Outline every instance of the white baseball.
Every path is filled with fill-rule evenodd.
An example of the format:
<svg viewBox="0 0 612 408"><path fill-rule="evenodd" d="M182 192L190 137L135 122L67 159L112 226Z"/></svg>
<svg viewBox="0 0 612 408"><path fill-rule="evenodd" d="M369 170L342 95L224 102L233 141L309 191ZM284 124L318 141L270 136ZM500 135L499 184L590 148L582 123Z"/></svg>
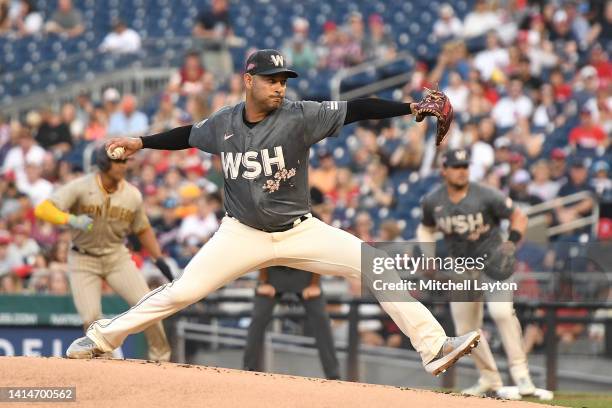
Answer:
<svg viewBox="0 0 612 408"><path fill-rule="evenodd" d="M108 150L107 153L110 158L114 160L120 159L123 155L125 151L125 148L120 146L118 147L117 147L112 151Z"/></svg>

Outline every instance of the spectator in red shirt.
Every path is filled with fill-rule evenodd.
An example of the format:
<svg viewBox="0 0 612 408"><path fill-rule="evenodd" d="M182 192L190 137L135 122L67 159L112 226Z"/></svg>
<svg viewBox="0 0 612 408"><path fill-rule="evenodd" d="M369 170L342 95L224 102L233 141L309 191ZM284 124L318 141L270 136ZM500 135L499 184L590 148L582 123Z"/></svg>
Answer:
<svg viewBox="0 0 612 408"><path fill-rule="evenodd" d="M582 108L580 115L580 125L571 130L569 137L569 142L571 145L586 148L594 148L607 145L607 137L602 128L595 123L592 117L592 112L587 108Z"/></svg>
<svg viewBox="0 0 612 408"><path fill-rule="evenodd" d="M350 170L346 168L338 168L336 174L336 184L334 188L326 194L326 195L334 206L338 206L346 208L354 208L358 205L359 191L359 186L354 179Z"/></svg>
<svg viewBox="0 0 612 408"><path fill-rule="evenodd" d="M566 83L562 72L559 68L555 68L550 74L550 82L553 87L555 98L558 102L564 102L568 100L572 95L572 89L570 85Z"/></svg>
<svg viewBox="0 0 612 408"><path fill-rule="evenodd" d="M605 87L612 79L612 63L609 59L607 54L600 44L596 44L591 51L589 64L595 68L597 72L597 75L602 82L600 83L600 87Z"/></svg>
<svg viewBox="0 0 612 408"><path fill-rule="evenodd" d="M200 93L204 90L203 78L206 72L200 61L200 56L198 52L194 51L189 51L185 57L182 67L171 76L168 87L168 93L178 93L182 95L188 95Z"/></svg>

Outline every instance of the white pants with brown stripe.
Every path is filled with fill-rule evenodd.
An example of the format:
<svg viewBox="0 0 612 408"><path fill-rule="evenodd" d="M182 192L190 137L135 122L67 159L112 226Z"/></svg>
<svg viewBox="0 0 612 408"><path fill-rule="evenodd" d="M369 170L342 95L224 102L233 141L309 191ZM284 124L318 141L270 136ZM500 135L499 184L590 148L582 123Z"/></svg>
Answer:
<svg viewBox="0 0 612 408"><path fill-rule="evenodd" d="M95 321L102 317L101 302L102 280L106 280L110 287L126 301L128 305L133 306L150 291L142 273L137 269L126 248L110 255L97 257L70 250L68 260L70 284L76 309L83 321L85 330ZM162 325L159 321L144 332L149 348L149 359L160 361L169 361L171 351Z"/></svg>
<svg viewBox="0 0 612 408"><path fill-rule="evenodd" d="M523 348L521 327L513 306L513 302L497 301L486 301L488 310L498 329L507 356L511 376L516 385L521 378L529 377L527 357ZM484 306L484 302L451 302L450 308L457 335L462 335L474 330L478 330L482 328ZM481 336L480 344L471 352L480 374L479 382L490 387L495 390L502 386L502 380L487 340L485 336Z"/></svg>
<svg viewBox="0 0 612 408"><path fill-rule="evenodd" d="M250 271L273 265L283 265L320 274L343 276L349 278L361 278L361 240L346 232L328 225L314 218L309 218L288 231L268 233L247 226L230 217L225 217L219 229L203 248L189 262L180 278L151 292L127 312L112 319L101 320L91 326L87 334L103 351L118 347L128 335L141 331L158 321L205 297L210 293ZM383 308L410 339L415 349L419 352L424 363L433 359L446 339L444 330L427 308L416 300L401 302L380 302Z"/></svg>

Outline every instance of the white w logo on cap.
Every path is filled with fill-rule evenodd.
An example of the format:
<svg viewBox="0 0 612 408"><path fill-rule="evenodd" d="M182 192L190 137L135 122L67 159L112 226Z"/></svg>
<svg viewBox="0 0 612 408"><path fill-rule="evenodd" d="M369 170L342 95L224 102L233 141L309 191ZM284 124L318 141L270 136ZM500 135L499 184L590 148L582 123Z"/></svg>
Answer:
<svg viewBox="0 0 612 408"><path fill-rule="evenodd" d="M465 160L467 157L467 152L464 150L460 150L456 152L455 155L458 160Z"/></svg>
<svg viewBox="0 0 612 408"><path fill-rule="evenodd" d="M284 65L283 56L279 55L271 55L271 59L275 66L277 67L282 66Z"/></svg>

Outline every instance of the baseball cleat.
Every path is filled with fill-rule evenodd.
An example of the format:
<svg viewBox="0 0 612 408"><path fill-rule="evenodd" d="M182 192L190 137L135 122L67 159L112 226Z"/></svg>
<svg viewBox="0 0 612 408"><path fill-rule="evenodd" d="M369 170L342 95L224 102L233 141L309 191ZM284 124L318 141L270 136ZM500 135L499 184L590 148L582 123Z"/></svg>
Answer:
<svg viewBox="0 0 612 408"><path fill-rule="evenodd" d="M479 381L471 387L461 390L461 394L473 396L484 397L497 396L497 390L488 384L484 384Z"/></svg>
<svg viewBox="0 0 612 408"><path fill-rule="evenodd" d="M518 386L518 391L521 396L526 396L535 394L536 388L532 381L530 377L526 376L518 380L517 388Z"/></svg>
<svg viewBox="0 0 612 408"><path fill-rule="evenodd" d="M436 357L425 365L425 370L430 373L436 376L444 372L456 362L460 358L465 355L470 354L473 348L477 346L480 339L480 335L478 331L473 331L462 336L456 337L447 337Z"/></svg>
<svg viewBox="0 0 612 408"><path fill-rule="evenodd" d="M69 346L66 352L66 357L73 359L85 359L97 357L101 356L105 354L91 339L85 336L77 339Z"/></svg>

